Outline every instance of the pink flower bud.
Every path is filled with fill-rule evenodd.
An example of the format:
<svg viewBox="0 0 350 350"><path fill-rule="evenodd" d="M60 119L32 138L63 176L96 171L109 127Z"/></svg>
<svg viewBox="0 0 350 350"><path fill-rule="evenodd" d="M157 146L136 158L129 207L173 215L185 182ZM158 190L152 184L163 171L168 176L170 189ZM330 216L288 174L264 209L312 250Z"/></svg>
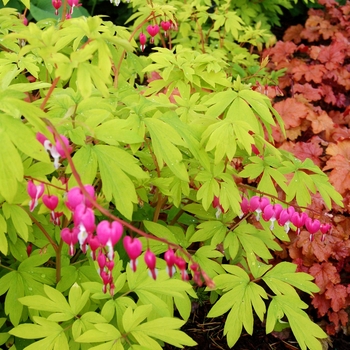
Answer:
<svg viewBox="0 0 350 350"><path fill-rule="evenodd" d="M43 202L46 207L52 211L53 211L57 208L58 202L59 201L57 196L53 195L48 195L44 194L42 200Z"/></svg>
<svg viewBox="0 0 350 350"><path fill-rule="evenodd" d="M141 45L140 44L140 48L142 52L144 51L147 40L147 38L145 34L141 32L139 36L139 40Z"/></svg>
<svg viewBox="0 0 350 350"><path fill-rule="evenodd" d="M173 250L170 248L165 252L164 257L165 262L166 260L167 267L166 269L169 276L170 277L172 277L174 275L175 271L175 267L174 267L176 259L176 257Z"/></svg>
<svg viewBox="0 0 350 350"><path fill-rule="evenodd" d="M106 263L106 257L102 251L99 251L98 257L97 260L98 266L99 264L100 271L103 271L104 267L105 269Z"/></svg>
<svg viewBox="0 0 350 350"><path fill-rule="evenodd" d="M249 213L250 207L248 199L246 197L242 197L242 200L240 204L241 210L241 215L240 213L239 218L241 218L248 213Z"/></svg>
<svg viewBox="0 0 350 350"><path fill-rule="evenodd" d="M151 277L155 280L157 275L156 272L156 257L154 253L153 253L148 249L145 254L144 257L145 262L150 271Z"/></svg>

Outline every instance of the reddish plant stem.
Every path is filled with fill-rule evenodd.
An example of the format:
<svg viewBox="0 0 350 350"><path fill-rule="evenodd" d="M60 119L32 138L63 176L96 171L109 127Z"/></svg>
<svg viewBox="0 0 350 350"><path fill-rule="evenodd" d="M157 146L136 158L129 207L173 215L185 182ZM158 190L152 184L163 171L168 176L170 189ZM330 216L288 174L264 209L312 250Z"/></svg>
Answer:
<svg viewBox="0 0 350 350"><path fill-rule="evenodd" d="M48 241L52 246L56 254L56 256L59 249L59 247L56 243L48 233L42 225L29 211L22 207L19 208L21 208L28 214L31 219L41 231L44 234ZM55 257L57 258L57 256Z"/></svg>
<svg viewBox="0 0 350 350"><path fill-rule="evenodd" d="M60 77L56 77L53 81L49 89L49 90L40 106L40 109L43 110L44 110L47 102L51 95L57 84L60 79Z"/></svg>

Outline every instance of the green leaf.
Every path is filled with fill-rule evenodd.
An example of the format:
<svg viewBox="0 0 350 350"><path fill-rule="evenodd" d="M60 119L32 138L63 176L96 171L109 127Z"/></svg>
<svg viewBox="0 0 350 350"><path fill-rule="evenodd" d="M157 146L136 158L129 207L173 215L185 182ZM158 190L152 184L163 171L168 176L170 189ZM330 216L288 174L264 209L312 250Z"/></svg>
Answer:
<svg viewBox="0 0 350 350"><path fill-rule="evenodd" d="M83 184L93 184L96 176L97 170L97 157L93 150L91 145L82 146L78 151L77 150L72 158L76 169L80 176L81 180ZM74 176L71 176L69 182L69 187L71 188L77 186L77 183ZM69 165L65 173L71 173L71 169Z"/></svg>
<svg viewBox="0 0 350 350"><path fill-rule="evenodd" d="M23 168L22 161L17 151L6 132L4 128L0 126L0 137L1 141L0 154L0 193L8 202L12 202L16 194L18 186L18 182L21 182L23 179Z"/></svg>
<svg viewBox="0 0 350 350"><path fill-rule="evenodd" d="M286 262L281 262L273 267L273 268L264 275L263 279L264 281L274 293L278 295L282 294L294 296L297 294L292 286L293 286L309 294L319 292L319 289L315 283L310 281L314 279L311 275L304 273L300 272L296 273L296 265L292 263Z"/></svg>
<svg viewBox="0 0 350 350"><path fill-rule="evenodd" d="M136 159L134 158L125 151L112 146L99 145L92 148L97 157L102 181L102 189L108 202L113 199L118 210L127 218L131 219L133 210L133 204L138 202L135 186L130 178L126 173L144 179L148 176L136 164Z"/></svg>
<svg viewBox="0 0 350 350"><path fill-rule="evenodd" d="M320 350L322 349L322 344L319 339L327 338L327 334L317 325L311 321L307 314L300 309L308 307L300 300L299 296L282 295L278 295L273 297L268 309L267 318L266 333L272 332L277 320L281 319L285 314L288 319L292 331L301 349L306 350L307 348L311 349Z"/></svg>
<svg viewBox="0 0 350 350"><path fill-rule="evenodd" d="M128 333L133 330L149 315L152 310L152 305L143 305L139 306L134 310L130 307L124 312L122 323L123 321L123 325L124 331Z"/></svg>
<svg viewBox="0 0 350 350"><path fill-rule="evenodd" d="M181 151L174 145L184 145L183 140L179 136L175 129L168 124L161 120L153 118L145 118L144 121L150 134L152 142L152 146L158 162L158 165L162 170L163 166L163 162L165 162L173 173L176 176L182 180L188 182L189 179L186 167L183 161Z"/></svg>
<svg viewBox="0 0 350 350"><path fill-rule="evenodd" d="M221 237L222 242L224 238L227 231L227 228L225 224L224 224L220 221L206 221L197 226L198 230L191 236L190 241L191 242L198 242L198 241L202 242L207 240L217 235Z"/></svg>
<svg viewBox="0 0 350 350"><path fill-rule="evenodd" d="M69 292L68 300L73 313L76 315L78 315L80 311L81 311L88 301L89 299L90 294L89 290L86 290L83 294L81 288L77 283L74 283Z"/></svg>
<svg viewBox="0 0 350 350"><path fill-rule="evenodd" d="M12 218L11 219L11 220L18 234L24 241L28 241L28 226L32 226L32 222L29 216L26 211L22 208L16 205L9 204L5 202L2 207L6 219Z"/></svg>
<svg viewBox="0 0 350 350"><path fill-rule="evenodd" d="M46 163L50 163L49 157L43 146L36 140L35 135L31 129L27 126L19 119L14 118L6 115L1 115L1 125L3 129L17 148L25 154L35 159Z"/></svg>
<svg viewBox="0 0 350 350"><path fill-rule="evenodd" d="M166 227L160 224L145 220L144 219L143 223L146 229L154 235L154 236L165 239L169 242L173 243L178 244L178 241L175 235Z"/></svg>
<svg viewBox="0 0 350 350"><path fill-rule="evenodd" d="M174 318L167 317L163 317L158 319L146 322L137 326L134 331L142 332L149 336L153 338L158 339L175 346L181 348L185 345L190 346L194 346L198 344L194 341L187 335L183 332L178 330L185 322Z"/></svg>
<svg viewBox="0 0 350 350"><path fill-rule="evenodd" d="M5 314L9 316L11 322L14 326L18 325L21 319L23 310L23 305L19 302L19 298L23 297L24 293L24 287L23 280L20 273L16 272L13 277L9 283L9 289L8 289L5 301Z"/></svg>
<svg viewBox="0 0 350 350"><path fill-rule="evenodd" d="M3 216L0 213L0 251L6 256L8 252L8 244L7 239L5 235L5 232L7 232L7 225L5 220Z"/></svg>
<svg viewBox="0 0 350 350"><path fill-rule="evenodd" d="M75 340L76 342L81 343L85 343L104 342L114 340L114 341L121 337L121 335L119 331L113 325L105 323L101 323L103 324L96 324L94 325L95 329L92 329L88 330L76 339Z"/></svg>

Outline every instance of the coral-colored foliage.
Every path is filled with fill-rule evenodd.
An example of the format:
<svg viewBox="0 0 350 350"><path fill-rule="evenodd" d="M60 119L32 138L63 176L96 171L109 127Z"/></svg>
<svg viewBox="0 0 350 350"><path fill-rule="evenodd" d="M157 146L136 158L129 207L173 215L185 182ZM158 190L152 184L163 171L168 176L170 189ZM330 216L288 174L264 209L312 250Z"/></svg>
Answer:
<svg viewBox="0 0 350 350"><path fill-rule="evenodd" d="M328 334L334 334L347 324L349 318L348 312L350 305L350 180L350 92L350 0L343 7L333 0L318 0L325 9L310 9L304 26L300 24L287 29L282 41L277 42L275 46L265 51L264 57L269 56L271 69L286 69L286 75L279 80L279 88L284 92L284 98L274 101L274 107L281 115L285 123L287 138L284 137L277 127L274 131L275 140L279 147L290 151L301 160L310 159L323 170L327 172L331 182L344 198L344 208L334 207L330 213L322 201L315 196L309 208L317 217L332 223L331 234L326 236L323 242L321 233L316 233L314 240L310 241L308 232L302 231L299 236L291 235L291 242L284 246L291 260L298 265L298 271L305 271L314 276L320 292L314 295L311 304L317 311L319 317L327 317L329 322L325 327Z"/></svg>

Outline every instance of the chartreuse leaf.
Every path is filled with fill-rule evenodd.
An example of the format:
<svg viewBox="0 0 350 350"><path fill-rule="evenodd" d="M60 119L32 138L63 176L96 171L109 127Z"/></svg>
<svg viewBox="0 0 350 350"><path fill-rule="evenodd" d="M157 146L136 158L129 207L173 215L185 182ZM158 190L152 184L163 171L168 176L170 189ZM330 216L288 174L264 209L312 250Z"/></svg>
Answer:
<svg viewBox="0 0 350 350"><path fill-rule="evenodd" d="M148 175L136 164L137 160L129 154L126 151L113 146L101 145L93 146L93 151L97 158L101 175L102 183L102 190L109 202L113 199L118 210L127 218L131 219L133 208L133 203L138 203L135 187L131 179L126 173L131 175L138 179L147 179Z"/></svg>
<svg viewBox="0 0 350 350"><path fill-rule="evenodd" d="M288 319L292 331L301 349L306 350L307 348L315 350L321 350L323 347L319 339L327 338L327 334L316 324L312 322L307 314L301 309L305 309L309 306L300 300L299 296L283 295L277 295L273 297L268 309L266 327L266 333L272 332L275 326L277 321L281 319L285 315Z"/></svg>
<svg viewBox="0 0 350 350"><path fill-rule="evenodd" d="M168 124L161 120L153 118L145 118L144 120L151 137L153 150L161 170L163 166L164 161L174 174L176 176L182 180L188 182L189 179L186 167L183 161L181 153L177 146L185 146L184 142L175 129Z"/></svg>
<svg viewBox="0 0 350 350"><path fill-rule="evenodd" d="M234 231L244 250L250 252L254 252L258 256L263 259L267 260L272 258L272 256L268 249L268 245L273 242L273 238L272 234L264 231L259 230L252 225L247 223L241 223ZM266 234L270 236L270 237L261 237L261 233L263 236ZM264 241L267 240L267 242Z"/></svg>
<svg viewBox="0 0 350 350"><path fill-rule="evenodd" d="M220 221L205 221L197 226L197 231L191 236L190 241L191 242L202 242L212 238L212 240L219 241L223 241L226 233L227 232L227 228L225 224L224 224Z"/></svg>
<svg viewBox="0 0 350 350"><path fill-rule="evenodd" d="M9 333L20 338L31 339L45 338L36 342L24 348L26 350L47 350L56 349L69 350L68 342L63 328L55 322L50 321L44 318L36 316L32 316L35 324L22 324L10 330Z"/></svg>
<svg viewBox="0 0 350 350"><path fill-rule="evenodd" d="M198 160L205 169L210 169L210 165L209 158L207 154L201 146L200 148L200 141L196 138L195 138L193 130L191 130L191 125L186 124L180 119L178 117L175 113L168 113L161 118L161 119L168 124L174 128L183 139L186 143L186 145L191 152L194 158Z"/></svg>
<svg viewBox="0 0 350 350"><path fill-rule="evenodd" d="M23 165L20 157L17 150L14 146L12 142L7 134L5 129L0 125L0 137L1 141L0 154L0 193L7 201L11 203L16 194L18 186L18 182L22 181L23 177ZM3 116L1 114L1 119Z"/></svg>
<svg viewBox="0 0 350 350"><path fill-rule="evenodd" d="M32 226L32 222L28 214L20 207L16 205L9 204L5 202L2 207L3 209L4 215L6 219L10 219L11 217L11 220L18 234L24 241L28 241L28 226Z"/></svg>
<svg viewBox="0 0 350 350"><path fill-rule="evenodd" d="M124 331L128 333L138 326L142 321L144 321L147 316L151 313L152 309L152 305L140 305L142 306L138 306L134 311L130 306L125 312L122 319Z"/></svg>
<svg viewBox="0 0 350 350"><path fill-rule="evenodd" d="M83 294L80 286L76 283L74 283L69 292L68 300L73 313L76 315L80 314L79 313L83 308L86 304L89 298L90 292L89 290L85 290Z"/></svg>
<svg viewBox="0 0 350 350"><path fill-rule="evenodd" d="M262 277L264 281L275 294L279 295L283 294L290 295L297 295L293 287L293 286L309 294L316 293L320 291L317 285L310 280L314 280L312 276L306 273L300 272L296 272L297 265L287 262L281 262L275 266Z"/></svg>
<svg viewBox="0 0 350 350"><path fill-rule="evenodd" d="M5 220L3 216L0 213L0 251L6 256L8 252L8 244L7 239L5 235L5 232L7 232L7 225Z"/></svg>
<svg viewBox="0 0 350 350"><path fill-rule="evenodd" d="M178 244L178 241L176 237L173 232L169 230L166 226L150 221L144 219L143 223L147 230L153 234L155 236L160 238L165 239L169 242Z"/></svg>
<svg viewBox="0 0 350 350"><path fill-rule="evenodd" d="M220 274L224 273L224 271L220 263L213 259L218 258L222 258L223 254L217 250L214 246L205 245L205 246L200 247L193 256L193 258L206 273L210 278L212 278L217 275Z"/></svg>
<svg viewBox="0 0 350 350"><path fill-rule="evenodd" d="M8 315L10 320L13 325L17 326L21 319L23 310L23 306L18 299L24 296L24 285L22 277L17 271L13 271L3 277L0 281L2 283L7 281L8 285L4 286L4 290L7 291L5 302L5 314ZM11 276L11 279L8 278Z"/></svg>
<svg viewBox="0 0 350 350"><path fill-rule="evenodd" d="M305 206L311 203L311 197L310 192L315 194L317 189L318 190L325 202L328 208L331 208L331 199L338 205L343 206L342 202L342 198L340 194L336 192L336 191L329 182L327 177L309 158L302 162L294 157L289 160L282 162L283 167L280 167L280 172L284 174L295 173L290 181L286 191L287 196L286 201L292 201L295 197L299 206ZM310 172L314 173L309 174Z"/></svg>
<svg viewBox="0 0 350 350"><path fill-rule="evenodd" d="M118 329L116 329L113 325L106 323L99 323L94 325L94 329L90 329L85 332L75 340L76 342L83 343L105 342L110 341L115 341L121 337L121 334Z"/></svg>
<svg viewBox="0 0 350 350"><path fill-rule="evenodd" d="M241 334L243 326L250 335L253 331L253 308L262 321L267 307L262 299L267 299L267 295L263 288L251 281L247 273L241 267L230 265L222 265L229 274L224 274L214 277L214 282L216 285L216 289L221 289L224 293L222 297L217 301L209 312L207 317L216 317L225 313L230 310L225 324L224 333L227 337L228 346L232 347L236 343Z"/></svg>
<svg viewBox="0 0 350 350"><path fill-rule="evenodd" d="M80 176L81 180L83 184L92 184L95 179L97 171L97 156L93 150L91 145L85 145L75 152L74 156L72 158L76 169ZM69 180L69 187L71 188L78 185L77 184L75 177L71 176ZM65 173L71 173L71 169L69 165Z"/></svg>
<svg viewBox="0 0 350 350"><path fill-rule="evenodd" d="M318 191L322 197L328 209L331 210L332 206L331 200L332 200L338 205L341 207L345 206L344 205L342 196L335 189L330 183L327 176L325 174L319 175L321 174L311 174L310 176L315 184L317 188Z"/></svg>
<svg viewBox="0 0 350 350"><path fill-rule="evenodd" d="M214 196L219 196L220 187L219 186L218 182L215 178L214 174L213 173L206 170L201 170L197 175L195 179L201 183L201 185L197 192L197 199L202 201L203 209L208 210L214 198Z"/></svg>
<svg viewBox="0 0 350 350"><path fill-rule="evenodd" d="M156 339L163 341L167 343L175 346L181 348L185 345L188 346L194 346L198 344L187 335L178 329L182 327L185 322L175 318L164 317L160 318L140 324L131 331L131 333L135 338L140 335L143 334Z"/></svg>
<svg viewBox="0 0 350 350"><path fill-rule="evenodd" d="M43 162L49 163L50 161L49 157L47 153L39 142L35 138L34 133L19 119L15 119L12 117L5 115L1 115L1 126L16 147L25 154L33 158Z"/></svg>
<svg viewBox="0 0 350 350"><path fill-rule="evenodd" d="M44 291L48 298L40 295L28 296L18 299L22 304L36 310L54 312L48 318L48 319L59 322L68 320L73 318L75 315L67 301L65 297L57 290L44 284Z"/></svg>

